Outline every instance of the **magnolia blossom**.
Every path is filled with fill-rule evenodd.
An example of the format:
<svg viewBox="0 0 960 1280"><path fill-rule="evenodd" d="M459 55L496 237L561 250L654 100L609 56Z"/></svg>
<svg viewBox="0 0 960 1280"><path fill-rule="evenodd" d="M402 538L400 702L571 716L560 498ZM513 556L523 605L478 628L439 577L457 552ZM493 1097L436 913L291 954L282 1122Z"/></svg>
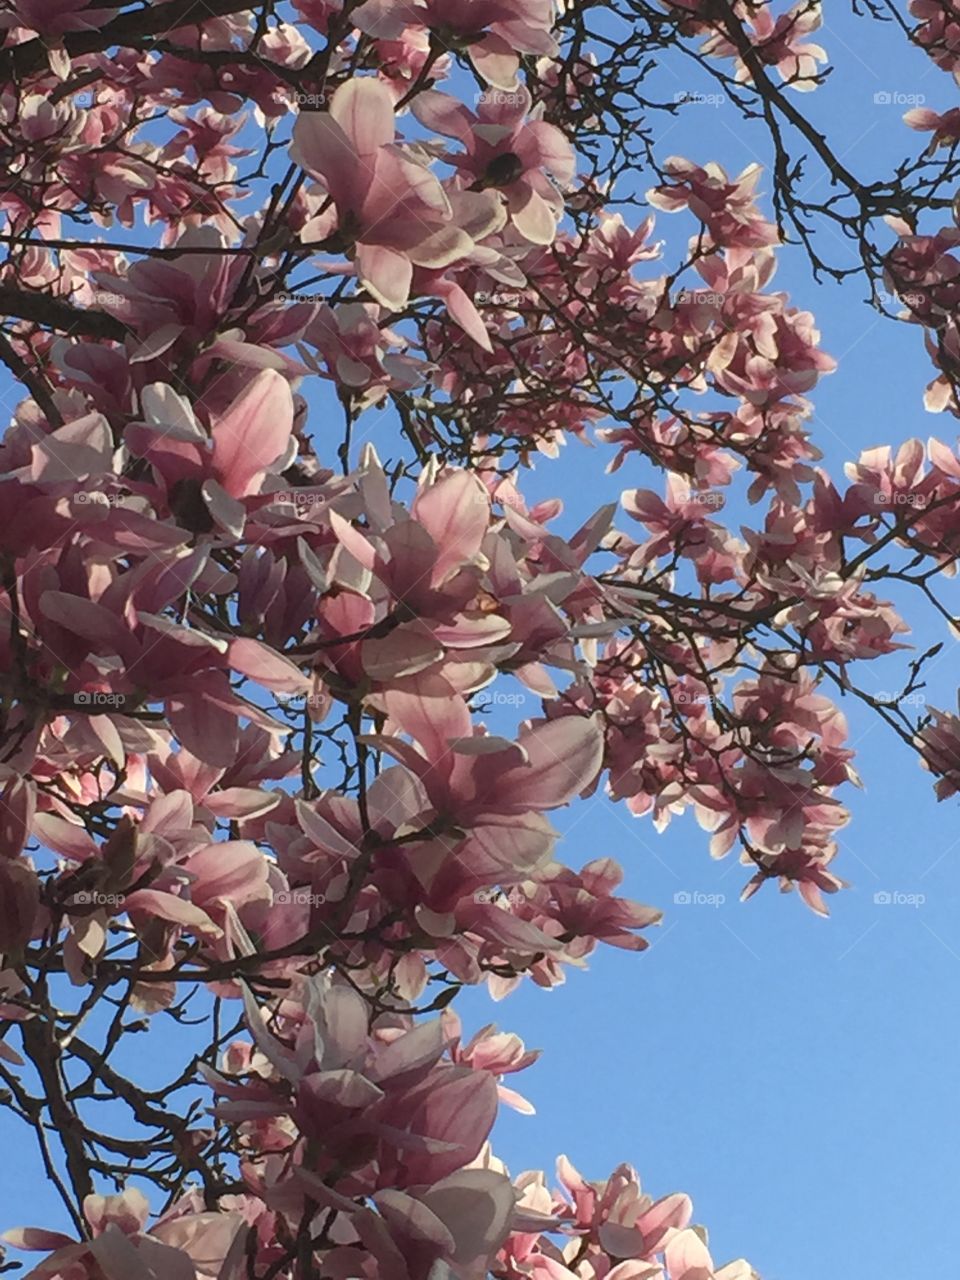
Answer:
<svg viewBox="0 0 960 1280"><path fill-rule="evenodd" d="M547 170L562 184L569 183L575 171L572 148L557 128L535 117L528 119L532 101L525 87L509 93L487 92L481 96L477 117L451 97L432 90L417 97L413 109L420 121L427 127L464 144L467 154L449 157L466 182L472 180L476 188L501 190L514 227L533 244L551 244L555 237L557 221L563 210L562 198L547 176Z"/></svg>
<svg viewBox="0 0 960 1280"><path fill-rule="evenodd" d="M294 156L312 173L323 179L329 198L326 210L313 217L302 230L303 239L327 249L353 250L358 279L379 303L393 310L402 307L409 298L414 265L439 269L467 256L475 243L453 220L450 202L438 179L395 145L394 104L386 87L374 79L355 79L342 86L334 96L328 113L311 112L299 115L294 132ZM496 201L489 199L486 233L496 228L498 218Z"/></svg>
<svg viewBox="0 0 960 1280"><path fill-rule="evenodd" d="M427 26L447 45L465 48L476 71L486 82L500 89L511 90L516 86L521 54L553 55L558 51L551 29L554 13L554 0L433 0L366 0L352 16L360 30L374 37L393 39L407 26Z"/></svg>

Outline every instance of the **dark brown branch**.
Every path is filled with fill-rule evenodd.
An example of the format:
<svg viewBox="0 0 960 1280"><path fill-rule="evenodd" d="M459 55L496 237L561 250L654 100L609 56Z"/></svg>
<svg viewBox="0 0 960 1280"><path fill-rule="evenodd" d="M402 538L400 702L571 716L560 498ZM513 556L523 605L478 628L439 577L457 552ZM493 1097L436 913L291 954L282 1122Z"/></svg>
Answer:
<svg viewBox="0 0 960 1280"><path fill-rule="evenodd" d="M62 426L64 420L53 398L50 386L39 371L32 369L15 350L6 335L0 332L0 358L16 379L26 387L50 424L55 428Z"/></svg>
<svg viewBox="0 0 960 1280"><path fill-rule="evenodd" d="M243 0L172 0L165 4L151 4L122 14L99 29L68 34L63 41L67 52L72 58L142 41L143 36L166 35L181 27L200 24L215 18L248 11L255 6ZM38 38L0 52L0 76L4 79L19 78L44 69L48 63L48 47L44 40Z"/></svg>
<svg viewBox="0 0 960 1280"><path fill-rule="evenodd" d="M54 330L65 333L78 332L92 337L123 342L129 331L124 323L105 312L78 307L60 298L0 285L0 315L34 322Z"/></svg>

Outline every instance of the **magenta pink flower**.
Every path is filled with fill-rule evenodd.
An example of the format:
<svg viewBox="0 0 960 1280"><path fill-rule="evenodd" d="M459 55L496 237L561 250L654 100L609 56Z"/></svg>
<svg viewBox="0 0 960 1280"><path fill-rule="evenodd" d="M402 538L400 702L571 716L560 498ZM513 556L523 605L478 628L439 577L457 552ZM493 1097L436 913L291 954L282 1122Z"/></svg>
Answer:
<svg viewBox="0 0 960 1280"><path fill-rule="evenodd" d="M489 84L506 91L515 87L520 60L518 54L554 55L558 47L551 33L554 12L551 0L387 0L367 0L353 15L356 25L370 36L391 39L400 35L404 27L426 26L435 32L441 43L455 49L464 48L477 72Z"/></svg>
<svg viewBox="0 0 960 1280"><path fill-rule="evenodd" d="M395 144L394 103L386 85L372 78L352 79L335 92L329 112L301 113L294 128L294 157L323 182L330 198L328 207L309 221L302 233L304 239L325 249L352 252L359 280L378 302L394 311L403 307L410 296L414 265L440 269L469 255L475 241L454 224L449 199L436 178ZM495 202L491 201L491 227L495 222Z"/></svg>
<svg viewBox="0 0 960 1280"><path fill-rule="evenodd" d="M0 26L20 25L47 37L58 37L68 32L98 29L115 14L111 7L102 8L90 7L92 0L14 0L11 6L13 14L7 14L0 18Z"/></svg>
<svg viewBox="0 0 960 1280"><path fill-rule="evenodd" d="M475 189L501 191L514 227L533 244L552 244L563 208L562 196L548 176L548 172L562 185L571 182L576 167L571 147L557 128L530 114L531 100L528 90L523 87L507 92L491 89L481 95L476 117L456 99L436 91L426 91L415 99L412 110L424 126L463 143L467 152L446 157Z"/></svg>
<svg viewBox="0 0 960 1280"><path fill-rule="evenodd" d="M801 0L793 9L774 18L769 5L759 5L753 8L744 27L755 56L762 64L776 68L780 78L790 87L802 93L816 89L819 64L827 61L827 54L821 46L804 40L810 33L819 29L822 23L821 5L807 0ZM709 56L736 59L737 80L749 83L753 74L723 26L703 43L703 52Z"/></svg>
<svg viewBox="0 0 960 1280"><path fill-rule="evenodd" d="M742 248L759 248L777 243L779 238L775 227L761 215L754 202L754 192L761 173L759 164L750 165L735 179L731 180L720 166L711 162L702 168L681 157L670 157L663 165L670 182L648 191L646 199L657 208L670 212L689 207L692 213L703 222L718 245Z"/></svg>

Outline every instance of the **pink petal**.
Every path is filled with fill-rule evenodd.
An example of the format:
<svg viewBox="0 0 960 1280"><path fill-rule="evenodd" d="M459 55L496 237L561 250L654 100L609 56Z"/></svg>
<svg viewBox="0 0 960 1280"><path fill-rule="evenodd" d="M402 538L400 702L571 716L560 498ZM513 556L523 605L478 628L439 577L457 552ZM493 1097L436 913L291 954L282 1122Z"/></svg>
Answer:
<svg viewBox="0 0 960 1280"><path fill-rule="evenodd" d="M199 934L220 936L222 932L204 911L187 900L163 891L144 889L127 896L124 902L124 908L131 916L142 915L146 918L156 917L184 927Z"/></svg>
<svg viewBox="0 0 960 1280"><path fill-rule="evenodd" d="M239 638L230 642L227 656L230 667L272 691L296 694L308 692L311 687L310 679L299 670L291 661L262 642L249 638Z"/></svg>
<svg viewBox="0 0 960 1280"><path fill-rule="evenodd" d="M447 94L434 90L428 90L418 94L411 104L410 110L415 117L424 127L444 136L454 138L466 144L471 143L474 120L471 112L455 98Z"/></svg>
<svg viewBox="0 0 960 1280"><path fill-rule="evenodd" d="M604 740L599 721L594 717L563 716L559 719L547 722L521 735L520 743L528 753L528 765L512 769L501 776L497 792L497 808L505 811L511 805L521 806L526 810L554 808L567 803L595 781L603 760Z"/></svg>
<svg viewBox="0 0 960 1280"><path fill-rule="evenodd" d="M344 131L361 157L372 155L378 148L393 143L395 131L393 99L385 84L375 77L355 77L346 81L334 94L330 107L330 115Z"/></svg>
<svg viewBox="0 0 960 1280"><path fill-rule="evenodd" d="M263 473L284 454L290 438L294 415L293 400L289 385L280 374L272 370L262 370L230 406L212 429L214 471L227 493L236 498L258 491Z"/></svg>
<svg viewBox="0 0 960 1280"><path fill-rule="evenodd" d="M360 243L356 256L356 263L359 279L376 301L393 311L401 310L409 300L413 274L413 265L409 258L399 251L383 245Z"/></svg>
<svg viewBox="0 0 960 1280"><path fill-rule="evenodd" d="M2 1239L14 1248L26 1251L45 1251L68 1247L77 1243L70 1237L60 1233L38 1228L24 1227L13 1229L3 1232Z"/></svg>
<svg viewBox="0 0 960 1280"><path fill-rule="evenodd" d="M446 472L435 484L421 487L413 504L413 516L429 533L439 551L434 581L441 581L450 569L462 563L471 561L478 555L490 521L490 501L488 493L476 476L465 470Z"/></svg>
<svg viewBox="0 0 960 1280"><path fill-rule="evenodd" d="M435 294L443 298L452 319L483 349L492 353L493 349L491 338L481 314L467 293L455 282L443 280L434 286Z"/></svg>

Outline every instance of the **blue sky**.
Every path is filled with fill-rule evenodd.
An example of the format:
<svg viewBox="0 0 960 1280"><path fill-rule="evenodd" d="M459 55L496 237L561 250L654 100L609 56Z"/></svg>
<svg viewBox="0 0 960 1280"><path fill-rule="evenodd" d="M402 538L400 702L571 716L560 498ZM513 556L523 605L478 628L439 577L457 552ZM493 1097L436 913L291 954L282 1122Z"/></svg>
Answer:
<svg viewBox="0 0 960 1280"><path fill-rule="evenodd" d="M908 1257L910 1275L954 1274L954 1245L943 1225L953 1219L960 1180L960 1126L954 1099L960 1044L960 842L956 800L937 805L928 776L896 738L855 704L846 708L866 790L844 789L853 820L842 833L837 869L853 888L831 900L831 919L816 919L796 898L768 888L746 905L737 900L748 873L734 861L710 862L704 835L691 819L676 820L664 836L598 797L559 815L563 859L574 865L609 854L624 864L627 894L666 910L650 951L638 956L603 948L562 988L546 994L531 985L494 1008L482 992L469 992L458 1005L468 1032L493 1018L545 1052L541 1061L514 1082L538 1107L533 1118L504 1113L495 1144L513 1172L551 1165L561 1150L589 1177L603 1177L622 1159L636 1165L651 1194L688 1190L719 1262L745 1254L767 1280L869 1280L897 1273ZM924 413L921 391L931 375L919 332L883 318L866 306L864 283L816 284L800 251L783 250L776 286L817 315L825 346L840 367L815 390L813 431L833 474L866 447L934 433L955 444L956 420ZM939 110L956 104L954 82L907 46L894 28L859 19L834 0L821 38L837 70L824 87L798 101L828 133L843 162L864 178L878 176L923 144L899 120L906 105L874 101L876 94L920 96ZM557 462L541 461L523 488L533 497L563 496L567 531L623 486L658 486L647 465L632 461L613 479L602 475L608 454L571 443ZM687 105L659 148L699 160L716 159L730 172L769 156L761 125L745 126L730 107ZM17 1134L17 1159L6 1163L4 1225L59 1221L32 1148ZM946 643L930 670L928 696L937 705L953 706L957 681L956 643L914 607L915 644ZM158 1080L184 1043L165 1019L149 1037ZM662 94L711 91L710 81L671 64L661 68ZM861 672L866 687L897 691L906 665L895 656ZM667 239L666 266L680 260L690 223L660 214L656 234ZM840 265L851 264L851 248L828 228L820 234ZM725 899L718 905L674 902L677 894ZM385 426L370 419L371 440ZM14 1135L2 1119L0 1140ZM809 181L825 183L811 164Z"/></svg>

